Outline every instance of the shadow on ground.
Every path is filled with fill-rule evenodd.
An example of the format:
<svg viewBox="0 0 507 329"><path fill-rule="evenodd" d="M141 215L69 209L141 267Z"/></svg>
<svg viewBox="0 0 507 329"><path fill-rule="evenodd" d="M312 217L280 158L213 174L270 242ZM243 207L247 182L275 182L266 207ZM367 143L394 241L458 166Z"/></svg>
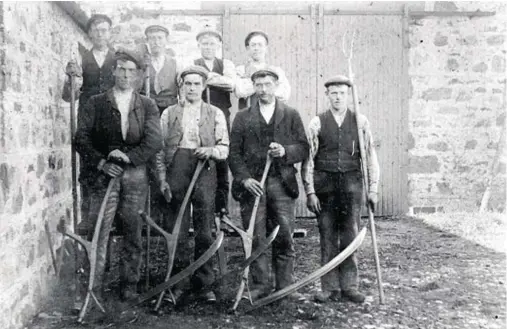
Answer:
<svg viewBox="0 0 507 329"><path fill-rule="evenodd" d="M386 301L385 305L379 305L374 263L370 236L366 239L359 251L361 290L368 296L365 304L357 305L346 302L314 303L310 297L320 288L318 282L305 287L300 290L309 300L299 303L285 301L256 310L249 314L242 313L247 301L239 307L239 312L232 314L227 310L239 282L225 282L220 291L223 301L214 305L193 303L177 308L166 302L163 307L164 315L152 315L148 301L139 308L140 316L135 323L117 325L106 321L78 325L69 313L69 299L60 296L40 315L34 319L30 329L83 328L176 328L181 329L214 328L248 329L261 328L289 328L293 329L312 328L454 328L458 329L475 328L506 328L506 289L505 285L506 269L505 254L496 252L451 234L429 227L417 219L401 217L377 220L377 233ZM314 219L299 219L297 227L308 229L308 237L296 239L297 263L295 274L296 279L300 279L319 267L319 238ZM239 238L230 238L225 241L229 265L241 259ZM158 265L152 269L152 278L156 281L161 281L164 274L162 251L153 257ZM113 269L109 275L112 280L118 276L117 269ZM162 242L157 249L162 250ZM110 286L115 286L114 279Z"/></svg>

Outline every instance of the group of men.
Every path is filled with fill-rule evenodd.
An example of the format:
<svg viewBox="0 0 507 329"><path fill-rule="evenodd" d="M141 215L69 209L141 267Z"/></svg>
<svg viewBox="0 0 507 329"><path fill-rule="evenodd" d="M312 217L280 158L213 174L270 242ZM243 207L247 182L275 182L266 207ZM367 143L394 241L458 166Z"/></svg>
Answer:
<svg viewBox="0 0 507 329"><path fill-rule="evenodd" d="M228 214L229 170L233 173L232 196L240 202L243 225L247 227L256 197L260 197L255 224L253 248L276 226L281 225L272 247L273 282L270 278L268 255L262 255L251 265L252 281L250 292L253 298L260 298L293 283L295 253L293 237L296 198L299 193L295 164L303 162L303 179L309 209L317 214L321 238L321 260L324 265L347 246L357 234L363 191L360 161L367 161L369 181L368 200L373 207L377 200L378 164L367 119L347 108L347 99L351 83L346 77L338 76L327 81L325 85L331 107L310 122L307 137L299 112L289 105L290 85L282 69L266 64L266 52L269 41L268 35L260 30L247 34L245 45L249 58L247 64L235 67L231 61L215 57L223 37L218 32L208 29L198 33L196 37L202 56L189 66L183 67L165 51L170 32L164 26L152 25L145 29L146 41L144 55L128 50L112 51L109 47L112 21L106 15L93 15L86 26L94 47L85 53L80 60L68 62L66 75L76 77L77 87L71 91L68 77L62 98L69 100L72 92L79 97L78 126L74 142L81 159L80 180L82 195L82 224L92 232L111 177L117 178L107 201L98 248L95 291L99 296L102 289L108 236L116 216L121 223L125 239L120 259L121 298L128 299L136 297L141 265L141 219L137 211L144 209L151 184L152 213L159 213L166 230L170 230L199 160L206 160L205 168L199 176L183 219L182 232L187 232L192 219L195 233L194 258L201 256L213 242L211 228L214 218ZM332 272L322 278L322 290L314 297L321 302L343 298L360 303L365 298L358 290L357 261L353 255ZM214 279L211 259L193 274L192 278L172 289L175 300L190 288L208 302L217 300L214 292L205 289ZM188 235L181 234L176 254L182 269L192 261ZM231 92L239 98L239 108L231 128L230 123ZM267 157L271 157L273 161L264 186L260 183ZM360 158L359 133L365 138L366 160ZM148 89L150 95L141 95Z"/></svg>

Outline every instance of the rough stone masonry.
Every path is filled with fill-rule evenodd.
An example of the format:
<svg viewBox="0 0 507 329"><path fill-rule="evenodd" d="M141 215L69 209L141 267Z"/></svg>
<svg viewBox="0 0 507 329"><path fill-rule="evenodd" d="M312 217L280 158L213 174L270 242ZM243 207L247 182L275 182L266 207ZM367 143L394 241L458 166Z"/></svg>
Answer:
<svg viewBox="0 0 507 329"><path fill-rule="evenodd" d="M76 23L54 3L44 2L32 3L0 2L0 58L1 64L0 83L0 307L0 328L21 328L41 307L54 288L55 280L43 225L47 220L53 230L61 218L70 222L72 202L71 193L69 105L61 100L64 64L77 52L77 43L88 44L86 37ZM409 72L410 84L408 151L409 155L409 204L413 212L444 210L476 210L484 189L488 167L494 155L505 117L506 6L501 3L459 2L428 2L428 10L482 10L497 11L493 17L431 17L410 20ZM206 24L220 29L219 16L187 17L146 17L130 9L131 3L121 3L114 20L114 44L121 44L124 36L134 36L133 44L142 42L143 34L142 26L159 21L171 28L172 44L178 58L197 58L198 52L194 34ZM491 204L494 209L505 209L505 165L496 180ZM59 246L59 237L54 243Z"/></svg>
<svg viewBox="0 0 507 329"><path fill-rule="evenodd" d="M54 4L47 2L30 3L2 2L0 6L0 19L3 26L0 33L0 58L1 62L0 87L0 244L0 328L19 328L33 316L50 293L55 282L47 240L44 231L44 223L48 221L53 231L61 217L69 221L72 206L70 166L70 118L69 105L61 100L65 64L77 50L77 41L87 43L83 32L70 17Z"/></svg>

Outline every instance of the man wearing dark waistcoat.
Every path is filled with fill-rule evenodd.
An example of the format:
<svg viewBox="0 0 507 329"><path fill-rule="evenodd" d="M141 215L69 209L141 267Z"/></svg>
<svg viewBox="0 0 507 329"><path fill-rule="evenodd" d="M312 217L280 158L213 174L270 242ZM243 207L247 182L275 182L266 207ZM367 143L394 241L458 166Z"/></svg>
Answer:
<svg viewBox="0 0 507 329"><path fill-rule="evenodd" d="M154 99L159 109L160 115L168 107L177 103L178 89L177 79L179 71L179 67L175 59L167 54L166 50L169 34L169 30L163 26L157 25L151 25L146 28L145 33L148 45L148 54L150 58L148 68L149 68L150 98Z"/></svg>
<svg viewBox="0 0 507 329"><path fill-rule="evenodd" d="M141 62L135 54L124 51L116 53L114 74L115 84L113 88L104 93L91 97L79 114L81 122L75 137L75 145L86 166L86 175L82 178L90 187L90 218L95 224L109 182L112 177L118 178L108 199L98 242L95 291L99 296L103 287L103 278L108 239L116 213L120 216L125 237L120 260L120 282L122 298L127 299L135 297L137 284L140 277L141 255L141 233L142 221L137 211L144 209L148 189L147 162L162 148L158 111L154 101L135 92L133 86L138 77ZM90 231L88 238L91 239L94 231Z"/></svg>
<svg viewBox="0 0 507 329"><path fill-rule="evenodd" d="M275 95L278 79L277 71L268 67L253 73L252 79L258 101L246 109L237 113L231 129L231 148L229 162L234 179L232 186L233 197L240 202L242 219L244 227L248 227L255 198L261 196L254 229L253 251L257 248L260 241L278 225L281 225L278 234L272 246L272 261L275 280L274 289L279 290L293 283L294 251L293 230L295 215L295 201L299 193L294 164L301 162L308 156L309 147L302 121L297 111L277 99ZM263 254L250 266L253 282L251 293L252 298L259 298L270 293L274 286L269 277L269 264L267 254ZM273 162L264 187L260 183L268 154L268 150Z"/></svg>
<svg viewBox="0 0 507 329"><path fill-rule="evenodd" d="M327 97L330 102L331 108L312 119L309 125L310 156L303 164L303 179L309 210L317 214L320 236L322 266L326 264L348 246L356 238L361 212L363 189L363 179L361 169L361 162L358 139L358 124L364 141L369 182L368 201L372 207L377 201L377 188L379 177L379 167L368 120L364 115L357 115L348 108L348 94L351 83L346 76L336 76L325 83ZM362 303L366 297L358 291L358 273L356 256L352 255L331 272L321 278L322 291L314 295L317 302L340 299L340 288L342 298L357 303Z"/></svg>
<svg viewBox="0 0 507 329"><path fill-rule="evenodd" d="M221 110L214 106L204 103L201 99L207 77L207 71L200 66L191 66L184 69L181 74L182 92L184 99L184 104L177 104L165 109L160 119L162 132L163 148L157 155L157 168L160 191L169 200L169 205L164 208L164 219L166 228L171 230L196 167L199 160L208 160L196 183L182 222L177 249L177 258L174 266L176 271L186 268L191 262L190 240L188 234L190 223L190 205L192 205L193 225L195 232L195 245L194 256L197 260L212 244L211 225L214 219L216 180L216 162L227 158L229 150L229 139L224 115ZM213 302L217 299L213 291L202 291L202 287L211 283L214 279L212 259L195 271L190 281L193 291L200 293L201 297L209 302ZM184 280L175 287L173 294L177 301L190 282Z"/></svg>
<svg viewBox="0 0 507 329"><path fill-rule="evenodd" d="M64 84L62 98L69 103L71 96L70 75L76 76L75 97L79 99L78 116L78 129L81 123L84 107L90 97L105 92L113 87L114 83L113 70L114 72L114 54L109 47L109 43L111 35L110 31L112 23L109 17L98 14L92 16L87 23L87 33L91 40L93 45L92 49L87 51L77 60L71 60L66 67L67 77ZM85 163L81 157L80 166L80 175L79 179L81 190L81 214L82 222L80 226L86 230L89 226L88 215L90 204L89 194L90 195L88 186L84 182L83 177L87 175L85 171Z"/></svg>
<svg viewBox="0 0 507 329"><path fill-rule="evenodd" d="M224 114L227 124L228 132L230 124L230 110L231 105L230 98L230 93L234 90L235 68L233 63L226 59L220 59L215 56L222 41L221 35L213 30L207 29L198 33L196 37L202 57L194 61L194 64L205 68L208 72L208 78L207 85L210 90L210 98L209 102L220 109ZM226 215L228 211L229 177L229 169L226 161L219 161L216 163L217 177L217 187L215 205L215 211L219 216ZM203 101L207 102L207 93L203 92Z"/></svg>

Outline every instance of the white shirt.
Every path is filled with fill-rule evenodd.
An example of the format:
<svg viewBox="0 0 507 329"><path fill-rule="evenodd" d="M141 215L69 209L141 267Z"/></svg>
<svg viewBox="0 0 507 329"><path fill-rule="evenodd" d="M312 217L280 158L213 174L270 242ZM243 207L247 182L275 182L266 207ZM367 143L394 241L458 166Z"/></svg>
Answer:
<svg viewBox="0 0 507 329"><path fill-rule="evenodd" d="M197 102L193 104L189 102L185 102L182 119L182 123L183 135L179 145L180 148L184 148L193 149L200 147L201 141L199 135L199 124L201 112L201 102Z"/></svg>
<svg viewBox="0 0 507 329"><path fill-rule="evenodd" d="M123 139L125 140L129 126L129 121L128 119L130 107L130 103L132 98L133 90L131 89L124 91L119 90L116 88L114 88L113 92L115 100L121 115L121 127Z"/></svg>
<svg viewBox="0 0 507 329"><path fill-rule="evenodd" d="M348 110L343 111L340 115L339 112L333 109L332 108L331 113L332 113L335 120L338 126L341 127L342 124L346 115Z"/></svg>
<svg viewBox="0 0 507 329"><path fill-rule="evenodd" d="M105 50L98 50L94 48L92 51L92 53L99 67L102 67L108 52L108 51L107 47Z"/></svg>
<svg viewBox="0 0 507 329"><path fill-rule="evenodd" d="M157 57L153 56L152 57L151 59L153 68L154 68L157 73L163 68L165 60L165 55L161 54L163 55Z"/></svg>
<svg viewBox="0 0 507 329"><path fill-rule="evenodd" d="M205 64L209 70L210 71L212 71L214 66L214 59L209 60L205 59L204 60Z"/></svg>
<svg viewBox="0 0 507 329"><path fill-rule="evenodd" d="M264 104L266 103L259 102L260 112L265 121L269 124L270 121L273 115L275 110L275 106L276 102L274 100L272 103Z"/></svg>

